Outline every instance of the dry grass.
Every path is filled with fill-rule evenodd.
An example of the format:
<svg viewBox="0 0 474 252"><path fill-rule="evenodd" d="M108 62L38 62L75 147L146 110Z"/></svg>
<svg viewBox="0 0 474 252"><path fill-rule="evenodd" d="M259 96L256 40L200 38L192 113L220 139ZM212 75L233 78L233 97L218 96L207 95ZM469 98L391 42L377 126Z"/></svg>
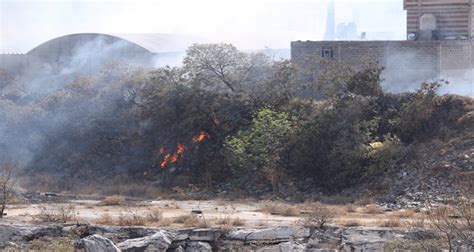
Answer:
<svg viewBox="0 0 474 252"><path fill-rule="evenodd" d="M117 225L122 226L144 226L146 223L146 221L144 217L135 212L130 212L129 214L125 214L121 213L118 218L116 222Z"/></svg>
<svg viewBox="0 0 474 252"><path fill-rule="evenodd" d="M358 220L348 220L340 222L339 223L339 224L345 227L355 227L362 226L361 222Z"/></svg>
<svg viewBox="0 0 474 252"><path fill-rule="evenodd" d="M382 209L376 205L374 204L369 204L371 205L367 205L363 210L364 213L367 214L382 214L384 213L383 209Z"/></svg>
<svg viewBox="0 0 474 252"><path fill-rule="evenodd" d="M407 226L413 228L425 228L426 224L426 218L424 217L420 217L418 218L414 218L410 221L405 221L407 222Z"/></svg>
<svg viewBox="0 0 474 252"><path fill-rule="evenodd" d="M105 225L114 225L116 224L116 220L109 214L108 213L104 213L99 217L96 219L95 218L95 223Z"/></svg>
<svg viewBox="0 0 474 252"><path fill-rule="evenodd" d="M300 209L296 207L281 203L266 203L260 211L265 212L273 215L290 216L299 216L300 214Z"/></svg>
<svg viewBox="0 0 474 252"><path fill-rule="evenodd" d="M354 204L360 206L364 206L371 205L375 204L375 200L373 198L369 197L364 197L362 198L361 198L355 201Z"/></svg>
<svg viewBox="0 0 474 252"><path fill-rule="evenodd" d="M391 215L394 217L407 219L408 218L413 218L415 215L416 214L414 210L410 209L403 209L405 210L396 211L398 212L393 212Z"/></svg>
<svg viewBox="0 0 474 252"><path fill-rule="evenodd" d="M110 214L106 213L103 214L95 220L95 223L105 225L131 226L151 226L155 225L162 226L168 226L172 223L167 219L163 218L162 213L158 210L154 209L146 213L140 213L136 210L129 210L126 212L121 212L118 218L113 218Z"/></svg>
<svg viewBox="0 0 474 252"><path fill-rule="evenodd" d="M266 227L267 225L268 224L262 221L260 221L256 223L255 226L260 227Z"/></svg>
<svg viewBox="0 0 474 252"><path fill-rule="evenodd" d="M170 201L172 202L168 203L163 207L170 209L180 209L180 208L177 203L176 201Z"/></svg>
<svg viewBox="0 0 474 252"><path fill-rule="evenodd" d="M152 209L146 214L146 218L145 216L147 222L158 223L162 221L163 219L163 215L161 211L157 209Z"/></svg>
<svg viewBox="0 0 474 252"><path fill-rule="evenodd" d="M378 226L383 227L387 227L391 228L398 227L402 227L403 225L402 223L399 219L391 218L390 219L382 221L378 223Z"/></svg>
<svg viewBox="0 0 474 252"><path fill-rule="evenodd" d="M235 226L233 227L243 226L245 225L245 221L239 218L235 218L225 217L226 218L221 218L214 220L214 223L218 225L225 226Z"/></svg>
<svg viewBox="0 0 474 252"><path fill-rule="evenodd" d="M87 195L101 193L101 195L122 195L130 197L136 197L150 199L155 199L163 196L163 189L155 186L150 182L138 181L131 180L126 176L118 176L105 183L99 185L95 184L91 184L87 186L82 186L82 185L78 188L73 188L70 190L74 193Z"/></svg>
<svg viewBox="0 0 474 252"><path fill-rule="evenodd" d="M108 196L102 200L102 201L97 204L100 206L108 206L123 205L125 202L125 197L118 195L114 195L112 196Z"/></svg>
<svg viewBox="0 0 474 252"><path fill-rule="evenodd" d="M353 213L357 212L357 207L353 204L349 204L345 206L345 211L348 213Z"/></svg>
<svg viewBox="0 0 474 252"><path fill-rule="evenodd" d="M187 227L192 227L203 228L208 227L208 223L201 218L200 218L195 215L181 215L183 216L179 216L173 219L173 223L182 224L182 226Z"/></svg>
<svg viewBox="0 0 474 252"><path fill-rule="evenodd" d="M318 201L324 204L333 205L343 205L352 203L355 200L351 197L340 195L333 195L331 196L322 196L318 197Z"/></svg>

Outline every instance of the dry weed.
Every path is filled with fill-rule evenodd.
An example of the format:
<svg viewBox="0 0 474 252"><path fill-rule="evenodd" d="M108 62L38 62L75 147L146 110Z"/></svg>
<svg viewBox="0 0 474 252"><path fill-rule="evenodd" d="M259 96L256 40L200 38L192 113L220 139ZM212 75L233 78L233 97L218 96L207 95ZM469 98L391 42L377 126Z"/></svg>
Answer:
<svg viewBox="0 0 474 252"><path fill-rule="evenodd" d="M288 205L281 203L265 203L261 211L269 213L273 215L290 216L299 216L300 214L300 210L296 207Z"/></svg>
<svg viewBox="0 0 474 252"><path fill-rule="evenodd" d="M185 227L194 227L203 228L208 227L207 222L200 218L194 215L184 215L174 218L173 222L178 224L182 224Z"/></svg>
<svg viewBox="0 0 474 252"><path fill-rule="evenodd" d="M405 219L409 218L413 218L415 215L416 214L414 210L410 209L403 209L405 210L396 211L398 212L393 212L391 215L395 217L401 218L405 218Z"/></svg>
<svg viewBox="0 0 474 252"><path fill-rule="evenodd" d="M39 214L33 216L33 218L35 222L46 223L64 223L75 220L76 219L76 215L75 206L71 204L67 204L69 205L43 206L42 206Z"/></svg>
<svg viewBox="0 0 474 252"><path fill-rule="evenodd" d="M105 213L96 219L95 218L95 222L98 224L107 225L114 225L116 224L116 220L109 214L107 213Z"/></svg>
<svg viewBox="0 0 474 252"><path fill-rule="evenodd" d="M348 213L355 213L357 211L357 207L353 204L349 204L345 206L345 211Z"/></svg>
<svg viewBox="0 0 474 252"><path fill-rule="evenodd" d="M118 195L114 195L112 196L108 196L102 200L102 201L97 204L100 206L108 206L121 205L125 203L125 197Z"/></svg>
<svg viewBox="0 0 474 252"><path fill-rule="evenodd" d="M383 227L387 227L392 228L397 227L401 227L403 226L401 221L399 219L391 218L390 219L378 222L378 226Z"/></svg>

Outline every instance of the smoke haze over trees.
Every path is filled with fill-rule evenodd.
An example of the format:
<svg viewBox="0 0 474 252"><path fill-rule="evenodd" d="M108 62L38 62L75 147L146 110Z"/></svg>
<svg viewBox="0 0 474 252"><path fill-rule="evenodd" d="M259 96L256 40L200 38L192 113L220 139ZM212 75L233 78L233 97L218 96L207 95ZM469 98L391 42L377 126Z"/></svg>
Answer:
<svg viewBox="0 0 474 252"><path fill-rule="evenodd" d="M95 67L95 71L71 72L67 78L51 78L40 83L57 87L47 92L33 92L29 85L38 80L22 78L2 70L0 74L0 116L0 162L14 161L23 167L21 174L29 179L31 187L48 185L53 190L77 190L92 185L103 187L129 183L147 184L167 188L193 185L199 188L237 190L249 193L282 192L323 188L327 191L338 191L396 170L406 157L407 148L426 139L472 132L472 99L455 96L437 96L438 83L424 83L417 92L397 94L384 93L381 88L380 67L373 65L362 71L347 71L348 75L331 88L301 79L299 71L290 61L275 61L262 54L243 53L230 44L196 44L189 48L182 67L149 69L137 68L123 62L115 61ZM327 76L325 80L335 80L333 76Z"/></svg>

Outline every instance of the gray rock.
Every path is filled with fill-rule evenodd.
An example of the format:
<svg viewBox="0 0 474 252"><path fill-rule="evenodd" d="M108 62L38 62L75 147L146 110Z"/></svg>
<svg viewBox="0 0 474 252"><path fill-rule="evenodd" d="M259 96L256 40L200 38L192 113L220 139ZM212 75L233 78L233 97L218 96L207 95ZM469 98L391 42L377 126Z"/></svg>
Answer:
<svg viewBox="0 0 474 252"><path fill-rule="evenodd" d="M193 241L214 241L218 239L221 235L221 230L217 229L208 228L205 228L201 229L195 229L191 231L189 235L189 239Z"/></svg>
<svg viewBox="0 0 474 252"><path fill-rule="evenodd" d="M342 230L338 228L329 228L325 230L315 230L308 241L308 245L314 247L318 247L322 244L339 244L341 243L342 235Z"/></svg>
<svg viewBox="0 0 474 252"><path fill-rule="evenodd" d="M0 248L9 245L10 242L17 242L28 241L45 237L59 237L63 236L63 231L61 225L41 225L19 224L0 224Z"/></svg>
<svg viewBox="0 0 474 252"><path fill-rule="evenodd" d="M193 241L195 242L191 242L187 243L185 252L198 252L196 251L203 252L212 252L212 248L210 244L205 242L199 242Z"/></svg>
<svg viewBox="0 0 474 252"><path fill-rule="evenodd" d="M387 228L372 229L366 228L349 228L343 232L342 239L342 243L344 251L365 252L380 251L384 247L388 240L400 238L405 236L400 232L396 230Z"/></svg>
<svg viewBox="0 0 474 252"><path fill-rule="evenodd" d="M116 246L125 252L130 252L153 251L166 251L171 244L172 240L172 235L165 231L160 230L154 234L149 236L134 239L130 239L125 241L118 244Z"/></svg>
<svg viewBox="0 0 474 252"><path fill-rule="evenodd" d="M292 242L284 242L286 243L281 243L277 245L273 246L266 247L256 250L258 252L301 252L306 251L306 247L300 244L299 244Z"/></svg>
<svg viewBox="0 0 474 252"><path fill-rule="evenodd" d="M183 241L188 239L190 235L191 231L193 231L193 229L191 228L183 228L185 229L180 229L172 230L173 236L173 241Z"/></svg>
<svg viewBox="0 0 474 252"><path fill-rule="evenodd" d="M87 237L86 237L76 241L74 245L76 249L83 249L87 252L120 252L121 250L115 246L113 242L106 238L99 235L92 235Z"/></svg>
<svg viewBox="0 0 474 252"><path fill-rule="evenodd" d="M178 246L178 247L174 249L174 252L185 252L184 248L182 246Z"/></svg>
<svg viewBox="0 0 474 252"><path fill-rule="evenodd" d="M259 229L251 229L231 231L228 235L229 239L237 240L250 241L259 240L263 241L282 240L288 240L296 238L306 238L310 236L310 230L306 228L288 227L277 227L279 228Z"/></svg>
<svg viewBox="0 0 474 252"><path fill-rule="evenodd" d="M311 249L306 249L305 252L338 252L340 251L335 249L321 248L313 248Z"/></svg>

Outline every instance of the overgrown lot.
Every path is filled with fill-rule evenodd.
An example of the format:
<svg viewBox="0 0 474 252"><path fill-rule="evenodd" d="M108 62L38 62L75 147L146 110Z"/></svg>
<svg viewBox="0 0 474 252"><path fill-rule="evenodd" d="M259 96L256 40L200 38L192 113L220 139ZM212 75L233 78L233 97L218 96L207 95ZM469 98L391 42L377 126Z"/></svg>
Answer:
<svg viewBox="0 0 474 252"><path fill-rule="evenodd" d="M146 196L149 188L172 189L176 192L191 191L225 192L246 195L259 195L263 194L286 195L298 192L318 191L335 193L363 184L372 184L418 160L410 154L422 143L428 143L434 139L444 141L462 135L472 139L474 118L472 98L450 95L438 96L437 90L444 82L423 83L417 91L397 94L383 92L381 75L383 70L376 65L369 65L360 71L339 67L340 71L328 71L315 79L288 61L274 61L262 54L246 54L227 44L206 44L190 46L181 68L137 69L118 62L111 63L93 73L74 75L73 79L64 82L62 88L43 94L31 93L25 88L32 79L17 77L1 70L0 127L1 162L13 161L21 167L18 174L28 178L24 185L40 190L57 191L101 192L105 194L126 194L130 196Z"/></svg>

